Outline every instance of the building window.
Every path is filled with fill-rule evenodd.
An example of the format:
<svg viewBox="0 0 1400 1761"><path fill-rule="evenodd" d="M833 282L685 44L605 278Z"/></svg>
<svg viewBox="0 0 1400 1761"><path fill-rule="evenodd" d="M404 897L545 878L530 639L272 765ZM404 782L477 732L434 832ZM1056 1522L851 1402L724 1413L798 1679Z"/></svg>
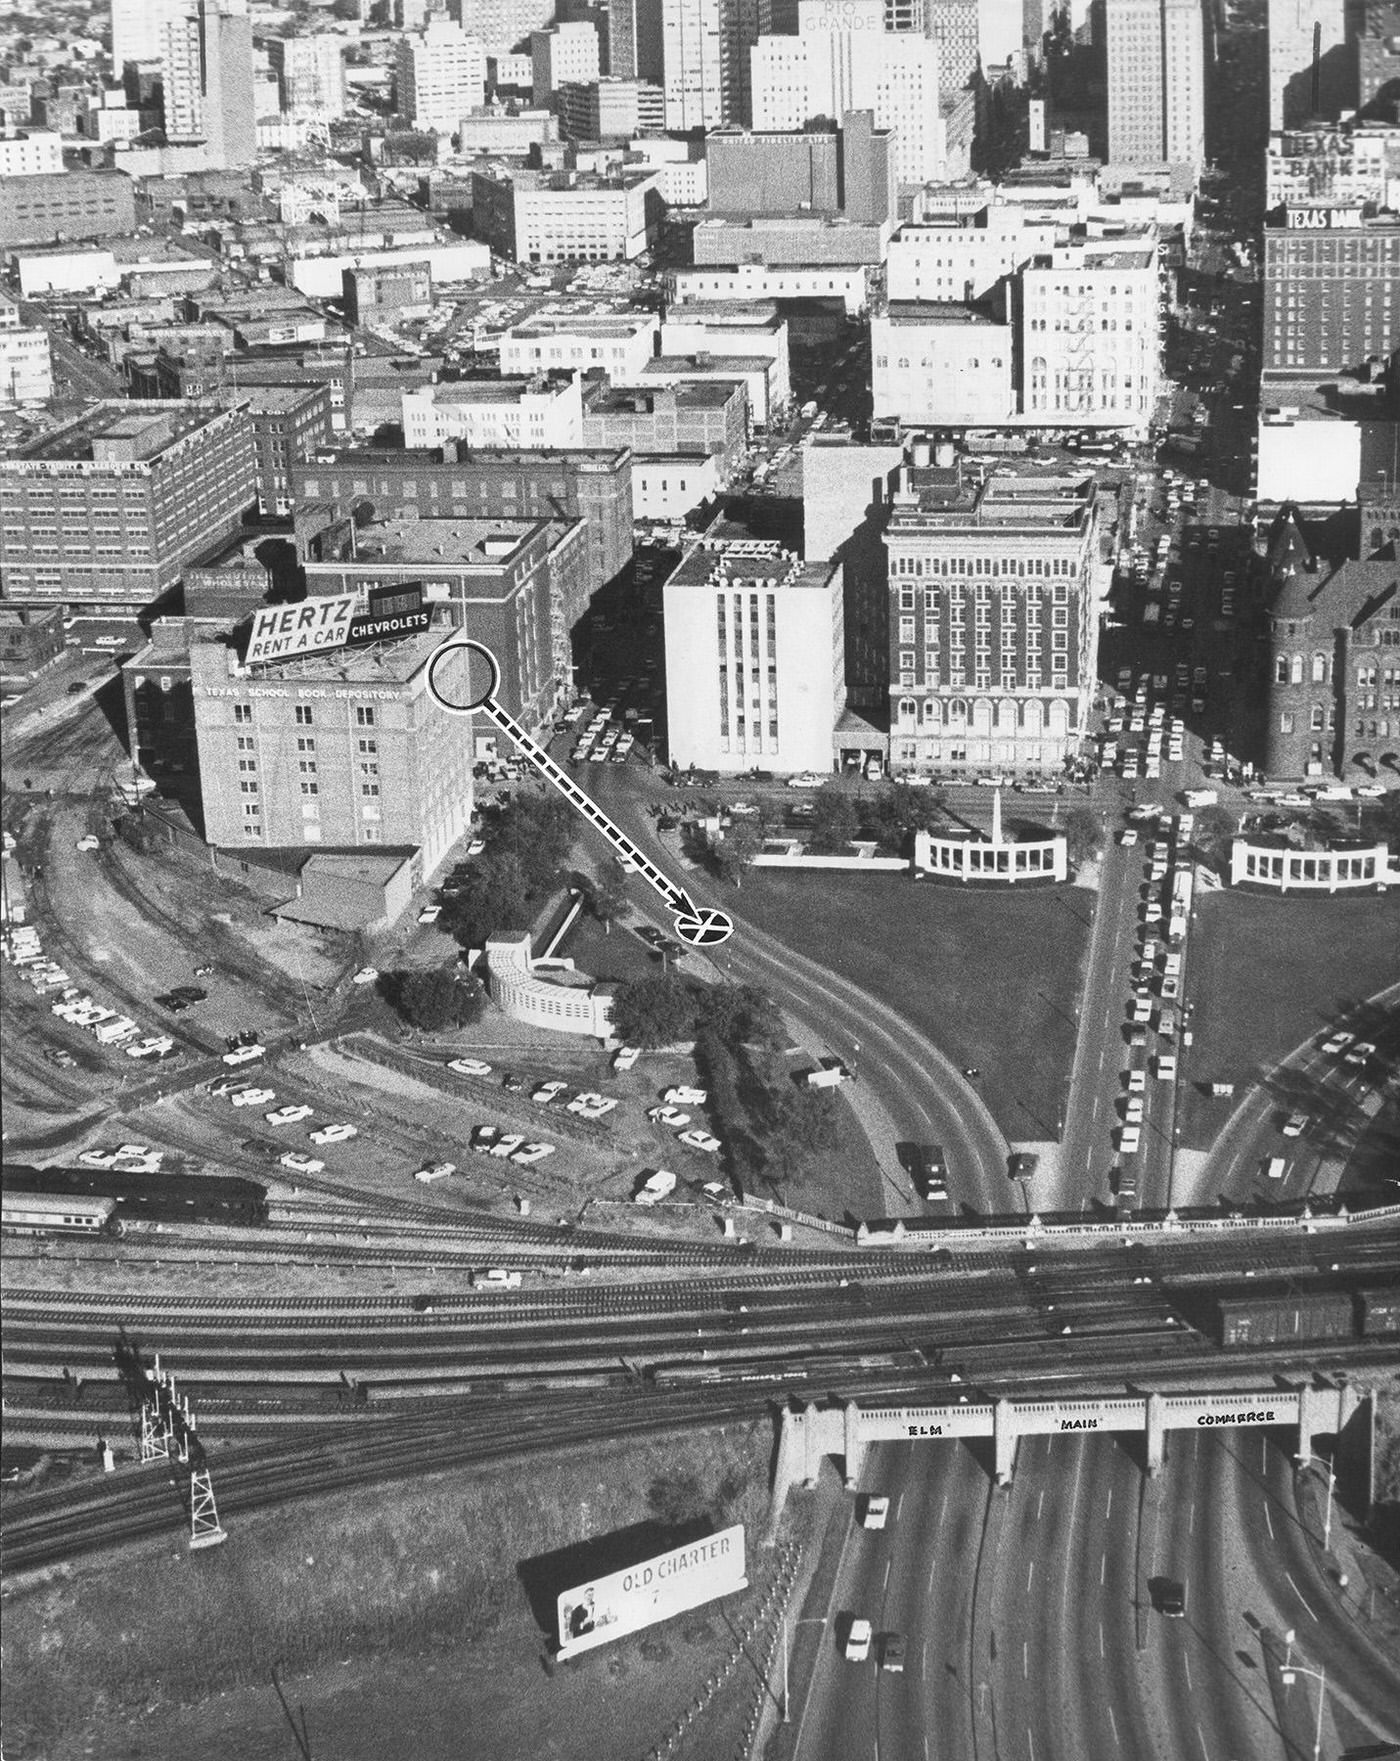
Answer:
<svg viewBox="0 0 1400 1761"><path fill-rule="evenodd" d="M318 793L318 785L316 781L312 780L303 780L300 786L302 797L315 797Z"/></svg>
<svg viewBox="0 0 1400 1761"><path fill-rule="evenodd" d="M297 751L300 753L314 753L316 749L315 740L313 737L300 737L297 741Z"/></svg>
<svg viewBox="0 0 1400 1761"><path fill-rule="evenodd" d="M1324 726L1324 712L1321 705L1314 705L1311 710L1311 730L1320 732Z"/></svg>
<svg viewBox="0 0 1400 1761"><path fill-rule="evenodd" d="M378 782L367 782L361 783L361 791L362 797L371 798L378 798L380 791Z"/></svg>
<svg viewBox="0 0 1400 1761"><path fill-rule="evenodd" d="M372 739L360 739L358 743L358 751L363 756L376 756L378 751L377 741Z"/></svg>
<svg viewBox="0 0 1400 1761"><path fill-rule="evenodd" d="M313 759L303 759L298 761L298 767L300 774L314 776L317 774L317 762Z"/></svg>
<svg viewBox="0 0 1400 1761"><path fill-rule="evenodd" d="M306 726L313 725L313 708L308 705L296 705L295 710L295 724Z"/></svg>
<svg viewBox="0 0 1400 1761"><path fill-rule="evenodd" d="M1294 730L1294 714L1290 711L1282 711L1280 717L1280 733L1291 734Z"/></svg>
<svg viewBox="0 0 1400 1761"><path fill-rule="evenodd" d="M252 753L255 749L255 743L252 736L238 736L236 742L236 747L239 752L247 752Z"/></svg>
<svg viewBox="0 0 1400 1761"><path fill-rule="evenodd" d="M1286 656L1279 656L1276 662L1275 673L1275 682L1279 684L1286 684L1288 680L1288 661Z"/></svg>
<svg viewBox="0 0 1400 1761"><path fill-rule="evenodd" d="M252 705L248 703L234 704L234 718L235 724L250 724L253 718Z"/></svg>
<svg viewBox="0 0 1400 1761"><path fill-rule="evenodd" d="M375 727L375 711L373 707L357 706L355 712L356 726L361 727Z"/></svg>

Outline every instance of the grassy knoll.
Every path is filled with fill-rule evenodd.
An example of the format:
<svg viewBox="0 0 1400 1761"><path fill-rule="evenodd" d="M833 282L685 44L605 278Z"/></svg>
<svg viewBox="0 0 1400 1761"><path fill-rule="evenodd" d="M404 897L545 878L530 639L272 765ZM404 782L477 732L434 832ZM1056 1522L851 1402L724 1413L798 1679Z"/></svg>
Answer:
<svg viewBox="0 0 1400 1761"><path fill-rule="evenodd" d="M825 873L797 874L759 869L747 873L734 910L811 959L826 963L894 1008L959 1064L981 1068L985 1100L1011 1140L1051 1136L1071 1064L1075 1033L1074 1010L1080 964L1087 943L1092 895L1069 887L1010 892L912 884L902 877Z"/></svg>
<svg viewBox="0 0 1400 1761"><path fill-rule="evenodd" d="M702 1512L720 1523L743 1521L749 1534L750 1579L763 1569L758 1544L772 1431L760 1421L656 1442L600 1446L583 1455L482 1471L463 1470L328 1496L320 1501L226 1519L230 1539L219 1549L191 1557L174 1525L169 1536L11 1590L4 1624L6 1754L16 1759L119 1752L104 1732L250 1686L270 1693L270 1679L351 1661L356 1681L402 1653L451 1648L470 1670L474 1651L506 1626L517 1632L512 1667L526 1666L547 1696L535 1655L543 1646L516 1573L519 1563L579 1540L641 1522L682 1520ZM514 1755L514 1743L492 1744L484 1733L475 1754ZM293 1753L285 1731L256 1753ZM611 1650L627 1654L659 1638L629 1639ZM120 1750L144 1756L168 1752L155 1745ZM710 1637L723 1625L711 1610ZM670 1643L687 1636L667 1627Z"/></svg>

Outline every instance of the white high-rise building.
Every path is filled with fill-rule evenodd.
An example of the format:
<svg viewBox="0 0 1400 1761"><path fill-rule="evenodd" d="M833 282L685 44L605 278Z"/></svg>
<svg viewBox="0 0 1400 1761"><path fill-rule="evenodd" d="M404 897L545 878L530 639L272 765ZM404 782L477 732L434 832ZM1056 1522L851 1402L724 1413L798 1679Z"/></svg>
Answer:
<svg viewBox="0 0 1400 1761"><path fill-rule="evenodd" d="M1019 274L1023 367L1022 411L1065 426L1076 420L1146 432L1154 412L1161 383L1161 357L1158 337L1160 294L1155 230L1121 246L1093 240L1058 247L1028 264Z"/></svg>
<svg viewBox="0 0 1400 1761"><path fill-rule="evenodd" d="M594 82L600 77L600 49L598 31L593 23L585 21L556 24L548 29L533 32L530 38L534 102L538 106L547 105L549 97L565 85Z"/></svg>
<svg viewBox="0 0 1400 1761"><path fill-rule="evenodd" d="M204 142L209 165L223 169L249 168L256 160L256 108L251 21L246 0L191 0L166 17L162 38L162 77L165 133L170 140Z"/></svg>
<svg viewBox="0 0 1400 1761"><path fill-rule="evenodd" d="M279 104L282 113L299 120L337 120L345 114L346 90L344 49L345 39L327 32L309 36L271 41L268 45L269 62L278 80Z"/></svg>
<svg viewBox="0 0 1400 1761"><path fill-rule="evenodd" d="M400 115L415 127L447 134L457 129L464 115L481 108L485 101L486 61L483 44L446 19L434 16L421 34L398 42L396 56L396 106Z"/></svg>
<svg viewBox="0 0 1400 1761"><path fill-rule="evenodd" d="M726 121L723 70L723 0L662 0L662 47L664 74L666 129L673 131L718 127Z"/></svg>
<svg viewBox="0 0 1400 1761"><path fill-rule="evenodd" d="M126 62L160 61L163 53L164 28L167 17L174 9L170 0L111 0L110 16L112 40L111 58L114 71L119 76Z"/></svg>
<svg viewBox="0 0 1400 1761"><path fill-rule="evenodd" d="M877 128L895 131L893 149L898 183L916 185L940 179L945 172L946 130L940 113L939 44L911 32L886 31L884 0L847 0L837 9L823 0L800 0L798 34L761 37L751 52L753 126L755 131L797 131L813 118L838 119L851 110L872 110Z"/></svg>
<svg viewBox="0 0 1400 1761"><path fill-rule="evenodd" d="M1204 50L1201 0L1107 0L1107 65L1109 156L1112 162L1131 165L1184 164L1198 169L1204 158Z"/></svg>

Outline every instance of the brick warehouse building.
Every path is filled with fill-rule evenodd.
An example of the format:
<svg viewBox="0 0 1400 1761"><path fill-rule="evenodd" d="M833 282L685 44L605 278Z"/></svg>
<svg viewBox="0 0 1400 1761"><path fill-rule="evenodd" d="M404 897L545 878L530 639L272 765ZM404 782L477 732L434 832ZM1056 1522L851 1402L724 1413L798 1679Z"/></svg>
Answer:
<svg viewBox="0 0 1400 1761"><path fill-rule="evenodd" d="M427 663L446 633L440 627L396 641L255 667L239 667L236 647L215 641L194 642L190 650L190 673L206 840L224 848L354 850L377 847L415 850L415 885L428 878L468 828L472 806L472 720L444 714L427 691Z"/></svg>
<svg viewBox="0 0 1400 1761"><path fill-rule="evenodd" d="M1400 563L1393 558L1329 562L1313 549L1296 505L1285 504L1269 531L1263 564L1267 573L1268 689L1263 768L1269 777L1291 778L1343 774L1353 765L1371 771L1400 754Z"/></svg>
<svg viewBox="0 0 1400 1761"><path fill-rule="evenodd" d="M83 416L0 461L0 578L6 599L34 602L62 601L137 611L175 585L186 562L235 529L257 493L252 426L246 413L203 403L109 401L95 404Z"/></svg>

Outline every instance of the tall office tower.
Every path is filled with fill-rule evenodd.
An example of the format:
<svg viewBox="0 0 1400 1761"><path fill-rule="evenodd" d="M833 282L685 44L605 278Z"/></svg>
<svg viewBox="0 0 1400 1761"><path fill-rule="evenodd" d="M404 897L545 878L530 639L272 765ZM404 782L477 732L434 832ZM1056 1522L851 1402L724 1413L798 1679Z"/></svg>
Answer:
<svg viewBox="0 0 1400 1761"><path fill-rule="evenodd" d="M168 0L111 0L110 16L112 43L111 58L114 71L119 79L125 62L158 61L162 57L164 24L171 8Z"/></svg>
<svg viewBox="0 0 1400 1761"><path fill-rule="evenodd" d="M531 32L548 26L555 18L555 0L454 0L452 11L463 32L478 39L488 54L508 53L527 45Z"/></svg>
<svg viewBox="0 0 1400 1761"><path fill-rule="evenodd" d="M885 0L884 11L884 28L891 32L912 32L920 35L925 30L925 0Z"/></svg>
<svg viewBox="0 0 1400 1761"><path fill-rule="evenodd" d="M432 18L422 34L399 41L396 50L396 107L398 114L415 127L445 133L455 132L464 116L485 105L486 56L482 42L446 19Z"/></svg>
<svg viewBox="0 0 1400 1761"><path fill-rule="evenodd" d="M338 119L344 116L346 91L343 38L328 33L271 42L267 45L271 68L277 76L280 108L286 115L300 119Z"/></svg>
<svg viewBox="0 0 1400 1761"><path fill-rule="evenodd" d="M924 0L923 34L938 43L940 52L940 77L944 92L965 89L979 66L979 31L978 0Z"/></svg>
<svg viewBox="0 0 1400 1761"><path fill-rule="evenodd" d="M1269 129L1301 125L1314 118L1334 118L1355 104L1356 68L1356 38L1360 35L1361 9L1350 0L1268 0L1267 19L1269 58Z"/></svg>
<svg viewBox="0 0 1400 1761"><path fill-rule="evenodd" d="M1356 367L1371 358L1387 359L1400 345L1400 226L1391 215L1368 217L1359 202L1349 208L1288 205L1282 226L1266 226L1264 237L1263 310L1263 363L1266 371L1294 369L1334 373Z"/></svg>
<svg viewBox="0 0 1400 1761"><path fill-rule="evenodd" d="M592 22L559 23L547 30L532 32L531 39L534 102L538 106L547 105L549 97L563 86L597 81L600 74L600 48L598 31Z"/></svg>
<svg viewBox="0 0 1400 1761"><path fill-rule="evenodd" d="M1107 0L1107 61L1109 158L1118 164L1139 165L1176 163L1199 167L1204 157L1204 68L1201 0Z"/></svg>
<svg viewBox="0 0 1400 1761"><path fill-rule="evenodd" d="M676 131L716 127L731 119L725 113L723 67L724 8L727 0L662 0L661 12L666 128Z"/></svg>
<svg viewBox="0 0 1400 1761"><path fill-rule="evenodd" d="M224 169L249 168L256 160L256 107L251 23L246 0L194 0L166 21L163 34L162 73L165 133L170 140L204 140L210 165Z"/></svg>
<svg viewBox="0 0 1400 1761"><path fill-rule="evenodd" d="M925 37L884 30L884 0L848 0L835 15L825 0L800 0L798 35L761 37L751 53L753 128L766 131L801 130L812 118L839 118L852 109L873 111L876 128L893 130L897 182L920 185L944 175L946 135L939 109L940 81L939 44Z"/></svg>

